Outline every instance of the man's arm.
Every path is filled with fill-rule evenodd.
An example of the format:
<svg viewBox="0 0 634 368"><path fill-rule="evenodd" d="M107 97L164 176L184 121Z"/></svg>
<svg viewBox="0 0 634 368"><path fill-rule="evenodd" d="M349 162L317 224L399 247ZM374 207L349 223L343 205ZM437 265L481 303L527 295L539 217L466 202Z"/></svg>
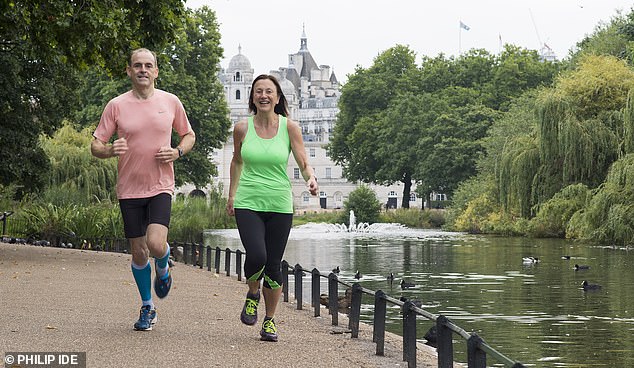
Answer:
<svg viewBox="0 0 634 368"><path fill-rule="evenodd" d="M126 152L128 148L125 138L120 138L114 141L113 144L108 144L95 137L91 143L91 152L95 157L99 158L104 159L116 156L120 156Z"/></svg>
<svg viewBox="0 0 634 368"><path fill-rule="evenodd" d="M176 149L177 158L179 154L179 147L182 151L182 155L184 155L191 151L195 143L196 137L194 132L190 130L190 132L182 136L180 141Z"/></svg>

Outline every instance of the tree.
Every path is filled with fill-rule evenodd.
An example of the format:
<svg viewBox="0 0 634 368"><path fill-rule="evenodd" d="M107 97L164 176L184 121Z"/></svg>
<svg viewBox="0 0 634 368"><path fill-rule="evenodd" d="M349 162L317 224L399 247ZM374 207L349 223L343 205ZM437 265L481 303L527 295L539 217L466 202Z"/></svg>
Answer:
<svg viewBox="0 0 634 368"><path fill-rule="evenodd" d="M403 206L409 208L409 192L412 182L411 171L389 167L394 164L392 155L398 152L393 145L398 142L393 135L406 136L392 129L407 130L407 118L392 120L393 114L386 114L387 110L417 86L412 82L417 72L414 53L405 46L397 45L379 55L368 70L358 68L343 88L340 104L340 110L331 143L327 147L330 156L335 162L343 167L344 175L348 180L368 183L387 184L400 180L405 184ZM406 165L411 166L415 162L410 162ZM400 156L405 159L406 154Z"/></svg>
<svg viewBox="0 0 634 368"><path fill-rule="evenodd" d="M350 193L348 200L345 201L344 206L344 215L354 210L355 217L358 223L365 222L371 224L379 221L379 213L381 209L381 205L374 191L365 185L362 185Z"/></svg>
<svg viewBox="0 0 634 368"><path fill-rule="evenodd" d="M130 49L140 46L162 49L173 38L181 23L184 7L182 0L151 1L147 0L114 0L106 2L93 0L78 1L58 0L2 1L0 17L0 102L0 121L2 125L0 136L0 157L9 164L0 166L0 184L15 184L21 186L20 194L34 191L43 186L49 166L42 150L38 145L38 137L42 133L51 135L61 124L76 96L77 71L96 66L102 66L111 73L126 59Z"/></svg>

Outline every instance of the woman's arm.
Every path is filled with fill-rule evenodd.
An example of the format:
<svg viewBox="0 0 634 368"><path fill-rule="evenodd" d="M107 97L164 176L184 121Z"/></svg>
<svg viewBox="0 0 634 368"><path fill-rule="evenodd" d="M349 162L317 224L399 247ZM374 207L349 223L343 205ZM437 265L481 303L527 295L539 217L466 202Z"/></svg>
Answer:
<svg viewBox="0 0 634 368"><path fill-rule="evenodd" d="M235 215L233 204L239 181L241 174L243 162L241 155L241 150L242 142L246 134L247 126L246 120L237 123L234 127L233 135L234 147L233 157L230 166L230 180L228 197L226 209L228 214L231 216Z"/></svg>
<svg viewBox="0 0 634 368"><path fill-rule="evenodd" d="M313 195L317 195L319 188L313 167L309 165L307 158L299 124L289 119L287 121L287 126L290 139L292 153L303 177L307 184L309 192Z"/></svg>

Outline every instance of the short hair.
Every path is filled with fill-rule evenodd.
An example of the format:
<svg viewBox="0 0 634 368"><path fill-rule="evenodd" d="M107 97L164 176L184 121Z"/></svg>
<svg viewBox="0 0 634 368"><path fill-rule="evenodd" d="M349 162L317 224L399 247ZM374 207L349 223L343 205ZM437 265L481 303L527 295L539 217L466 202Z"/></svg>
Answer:
<svg viewBox="0 0 634 368"><path fill-rule="evenodd" d="M271 80L274 84L276 86L279 99L279 101L274 108L274 112L285 117L289 116L288 103L283 92L280 84L275 76L267 74L262 74L255 78L252 84L250 93L249 98L249 111L257 115L257 108L253 102L254 88L257 81L265 79Z"/></svg>
<svg viewBox="0 0 634 368"><path fill-rule="evenodd" d="M128 61L128 66L132 66L132 58L135 54L143 52L148 52L152 54L153 55L155 67L159 67L158 66L157 56L155 52L150 50L146 48L138 48L131 51Z"/></svg>

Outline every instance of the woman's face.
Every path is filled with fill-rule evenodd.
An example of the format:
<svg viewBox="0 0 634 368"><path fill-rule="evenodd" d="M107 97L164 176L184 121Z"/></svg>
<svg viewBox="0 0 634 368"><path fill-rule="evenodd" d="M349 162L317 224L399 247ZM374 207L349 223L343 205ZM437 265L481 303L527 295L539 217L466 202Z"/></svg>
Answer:
<svg viewBox="0 0 634 368"><path fill-rule="evenodd" d="M279 97L277 89L275 84L271 80L267 79L261 79L256 82L253 88L253 102L256 107L258 112L263 111L261 112L273 111L275 107L279 101Z"/></svg>

